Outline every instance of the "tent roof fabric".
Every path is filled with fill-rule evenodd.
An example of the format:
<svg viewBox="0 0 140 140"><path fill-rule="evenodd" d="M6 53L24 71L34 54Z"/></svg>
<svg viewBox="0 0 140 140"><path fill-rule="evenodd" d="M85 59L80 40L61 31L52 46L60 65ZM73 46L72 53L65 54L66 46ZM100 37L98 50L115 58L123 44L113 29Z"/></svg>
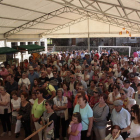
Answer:
<svg viewBox="0 0 140 140"><path fill-rule="evenodd" d="M89 33L89 37L120 37L119 32L124 28L130 32L133 37L140 37L140 0L42 0L44 1L36 0L4 0L0 2L0 40L5 39L12 41L12 40L16 41L21 40L34 40L38 40L43 37L52 38L56 38L87 37ZM126 31L122 34L122 37L130 37L125 33Z"/></svg>
<svg viewBox="0 0 140 140"><path fill-rule="evenodd" d="M0 50L0 54L7 54L12 53L10 54L17 52L17 50L12 48L6 47L1 47Z"/></svg>
<svg viewBox="0 0 140 140"><path fill-rule="evenodd" d="M44 51L44 49L45 47L33 44L34 45L23 45L19 46L19 48L26 49L27 49L29 53L32 53Z"/></svg>

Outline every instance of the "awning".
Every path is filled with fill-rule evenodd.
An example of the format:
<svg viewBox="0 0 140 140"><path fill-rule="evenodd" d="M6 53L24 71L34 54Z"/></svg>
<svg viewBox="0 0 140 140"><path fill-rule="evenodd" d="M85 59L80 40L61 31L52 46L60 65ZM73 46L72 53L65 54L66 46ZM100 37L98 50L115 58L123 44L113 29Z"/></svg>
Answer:
<svg viewBox="0 0 140 140"><path fill-rule="evenodd" d="M11 54L19 51L16 51L18 50L8 47L1 47L0 50L0 54L9 54L10 53Z"/></svg>
<svg viewBox="0 0 140 140"><path fill-rule="evenodd" d="M45 47L37 45L23 45L18 47L24 49L28 50L29 55L30 54L33 53L40 52L44 51Z"/></svg>

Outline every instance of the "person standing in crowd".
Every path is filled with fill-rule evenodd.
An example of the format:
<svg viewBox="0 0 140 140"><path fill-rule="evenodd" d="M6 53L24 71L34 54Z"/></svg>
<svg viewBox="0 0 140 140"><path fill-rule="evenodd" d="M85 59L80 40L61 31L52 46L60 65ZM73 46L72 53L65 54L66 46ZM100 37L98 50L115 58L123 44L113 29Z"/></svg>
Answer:
<svg viewBox="0 0 140 140"><path fill-rule="evenodd" d="M128 91L124 88L120 90L120 95L122 96L118 99L123 101L123 106L126 110L128 105L129 99L127 96Z"/></svg>
<svg viewBox="0 0 140 140"><path fill-rule="evenodd" d="M30 81L31 85L30 87L30 91L32 91L32 88L34 84L34 79L39 78L38 74L34 72L34 69L31 65L29 68L29 72L28 77Z"/></svg>
<svg viewBox="0 0 140 140"><path fill-rule="evenodd" d="M86 95L82 95L78 96L78 103L75 107L74 109L74 113L77 112L79 112L81 114L82 122L82 127L81 136L81 140L90 140L90 137L93 124L93 112L91 108L87 102L87 100L85 96Z"/></svg>
<svg viewBox="0 0 140 140"><path fill-rule="evenodd" d="M11 92L14 90L17 90L18 88L18 83L14 80L14 76L12 75L10 75L6 78L8 78L8 82L6 83L5 88L8 94L9 93L11 96Z"/></svg>
<svg viewBox="0 0 140 140"><path fill-rule="evenodd" d="M20 89L22 85L22 84L26 84L26 88L27 88L29 92L30 88L30 84L31 85L30 81L27 77L27 75L24 71L24 73L22 73L22 77L19 79L18 84L18 89Z"/></svg>
<svg viewBox="0 0 140 140"><path fill-rule="evenodd" d="M46 90L44 89L37 89L36 93L37 99L35 101L33 106L32 107L31 116L32 114L32 119L34 123L36 130L40 129L42 126L38 123L39 119L42 115L45 110L46 110L45 105L45 99L43 98L43 94L45 94ZM39 140L42 140L42 132L41 130L38 134L39 136Z"/></svg>
<svg viewBox="0 0 140 140"><path fill-rule="evenodd" d="M6 78L9 74L7 70L6 68L5 70L5 65L3 63L0 67L1 67L0 75L3 79L5 83Z"/></svg>
<svg viewBox="0 0 140 140"><path fill-rule="evenodd" d="M127 110L123 108L123 102L120 100L116 100L114 103L115 108L113 110L111 114L111 120L113 125L117 125L122 129L127 128L130 124L130 114ZM121 133L121 134L124 139L124 140L129 137L128 136L127 132L125 132Z"/></svg>
<svg viewBox="0 0 140 140"><path fill-rule="evenodd" d="M130 131L129 139L128 137L126 140L139 140L140 138L140 109L139 105L135 104L137 105L133 105L131 108L131 124L126 128L120 131L123 133L126 132L126 134L129 129Z"/></svg>
<svg viewBox="0 0 140 140"><path fill-rule="evenodd" d="M75 112L72 116L72 120L69 125L68 130L68 134L70 134L69 139L70 140L81 140L81 133L82 127L81 120L82 122L81 116L79 112Z"/></svg>
<svg viewBox="0 0 140 140"><path fill-rule="evenodd" d="M137 86L137 92L133 94L133 99L135 99L137 104L140 105L140 82Z"/></svg>
<svg viewBox="0 0 140 140"><path fill-rule="evenodd" d="M127 96L128 98L132 98L134 93L135 93L134 89L131 87L130 86L130 81L129 80L125 80L124 83L124 89L125 87L128 91Z"/></svg>
<svg viewBox="0 0 140 140"><path fill-rule="evenodd" d="M93 113L94 111L93 118L93 122L94 132L96 136L96 139L101 140L103 140L105 138L106 134L107 118L109 112L109 108L107 104L106 103L107 99L107 95L105 94L101 94L99 99L99 103L96 103L94 107L93 108Z"/></svg>
<svg viewBox="0 0 140 140"><path fill-rule="evenodd" d="M93 96L90 97L90 99L89 104L91 108L93 108L95 104L99 102L99 97L102 93L101 89L99 87L95 87L95 89L93 91Z"/></svg>
<svg viewBox="0 0 140 140"><path fill-rule="evenodd" d="M32 131L31 133L30 118L31 106L29 102L27 101L28 95L26 92L22 92L24 93L21 93L21 105L18 113L17 120L21 120L21 122L23 126L25 133L25 138L29 136L30 134L31 136Z"/></svg>
<svg viewBox="0 0 140 140"><path fill-rule="evenodd" d="M54 111L56 112L57 116L56 131L56 140L59 140L60 136L60 123L61 121L62 131L62 137L66 140L66 110L68 107L68 102L67 97L63 96L64 92L62 88L59 88L57 91L57 95L54 99L53 97L54 105Z"/></svg>
<svg viewBox="0 0 140 140"><path fill-rule="evenodd" d="M69 91L69 86L67 84L63 83L62 85L64 92L63 96L67 97L68 103L68 109L69 117L73 116L72 115L72 93L73 92Z"/></svg>
<svg viewBox="0 0 140 140"><path fill-rule="evenodd" d="M46 112L45 110L44 112L40 119L39 118L39 123L44 126L45 125L50 122L53 121L47 128L47 129L42 130L44 131L44 136L43 134L44 138L44 139L51 140L55 138L56 125L57 121L57 116L53 109L54 104L53 100L46 100L45 103Z"/></svg>
<svg viewBox="0 0 140 140"><path fill-rule="evenodd" d="M135 91L136 93L137 91L137 87L139 83L140 83L139 78L140 77L136 76L134 77L134 81L131 85L131 86Z"/></svg>
<svg viewBox="0 0 140 140"><path fill-rule="evenodd" d="M73 74L71 75L70 76L70 81L69 85L71 93L75 88L76 80L76 78L74 74Z"/></svg>
<svg viewBox="0 0 140 140"><path fill-rule="evenodd" d="M78 74L77 77L78 82L82 83L82 84L84 88L84 90L87 90L87 83L83 80L82 79L82 74Z"/></svg>
<svg viewBox="0 0 140 140"><path fill-rule="evenodd" d="M114 101L120 98L121 97L120 94L120 90L119 92L120 88L119 85L114 85L113 88L113 92L108 95L108 99L107 102L109 105L110 111L111 113L114 108L114 104L113 106Z"/></svg>
<svg viewBox="0 0 140 140"><path fill-rule="evenodd" d="M11 136L11 117L10 119L11 114L10 101L10 95L6 92L5 88L1 86L0 89L0 117L2 125L3 130L3 134L2 132L1 137L2 137L7 134L7 130L8 132L8 136Z"/></svg>

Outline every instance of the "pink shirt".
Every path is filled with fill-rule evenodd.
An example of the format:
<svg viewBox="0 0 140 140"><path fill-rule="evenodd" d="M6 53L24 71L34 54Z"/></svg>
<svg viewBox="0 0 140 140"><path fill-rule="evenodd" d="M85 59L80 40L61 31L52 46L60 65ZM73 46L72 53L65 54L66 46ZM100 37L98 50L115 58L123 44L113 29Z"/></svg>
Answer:
<svg viewBox="0 0 140 140"><path fill-rule="evenodd" d="M133 54L135 59L136 56L137 58L138 56L137 52L134 52Z"/></svg>
<svg viewBox="0 0 140 140"><path fill-rule="evenodd" d="M67 96L71 97L72 96L72 92L70 91L66 92L68 93L64 92L64 95L62 95L66 97ZM68 100L68 108L72 108L72 102Z"/></svg>
<svg viewBox="0 0 140 140"><path fill-rule="evenodd" d="M71 135L69 136L69 140L81 140L81 136L82 124L80 123L76 124L72 124L71 127L71 132L74 132L79 131L79 134L76 136Z"/></svg>

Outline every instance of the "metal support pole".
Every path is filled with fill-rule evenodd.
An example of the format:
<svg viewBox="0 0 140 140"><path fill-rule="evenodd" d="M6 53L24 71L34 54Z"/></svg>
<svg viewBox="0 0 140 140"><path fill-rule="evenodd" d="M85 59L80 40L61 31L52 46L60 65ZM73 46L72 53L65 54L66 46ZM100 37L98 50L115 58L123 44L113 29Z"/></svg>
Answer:
<svg viewBox="0 0 140 140"><path fill-rule="evenodd" d="M89 17L88 19L88 51L90 54L90 41L89 28Z"/></svg>
<svg viewBox="0 0 140 140"><path fill-rule="evenodd" d="M4 42L4 47L7 47L7 39L5 39Z"/></svg>

